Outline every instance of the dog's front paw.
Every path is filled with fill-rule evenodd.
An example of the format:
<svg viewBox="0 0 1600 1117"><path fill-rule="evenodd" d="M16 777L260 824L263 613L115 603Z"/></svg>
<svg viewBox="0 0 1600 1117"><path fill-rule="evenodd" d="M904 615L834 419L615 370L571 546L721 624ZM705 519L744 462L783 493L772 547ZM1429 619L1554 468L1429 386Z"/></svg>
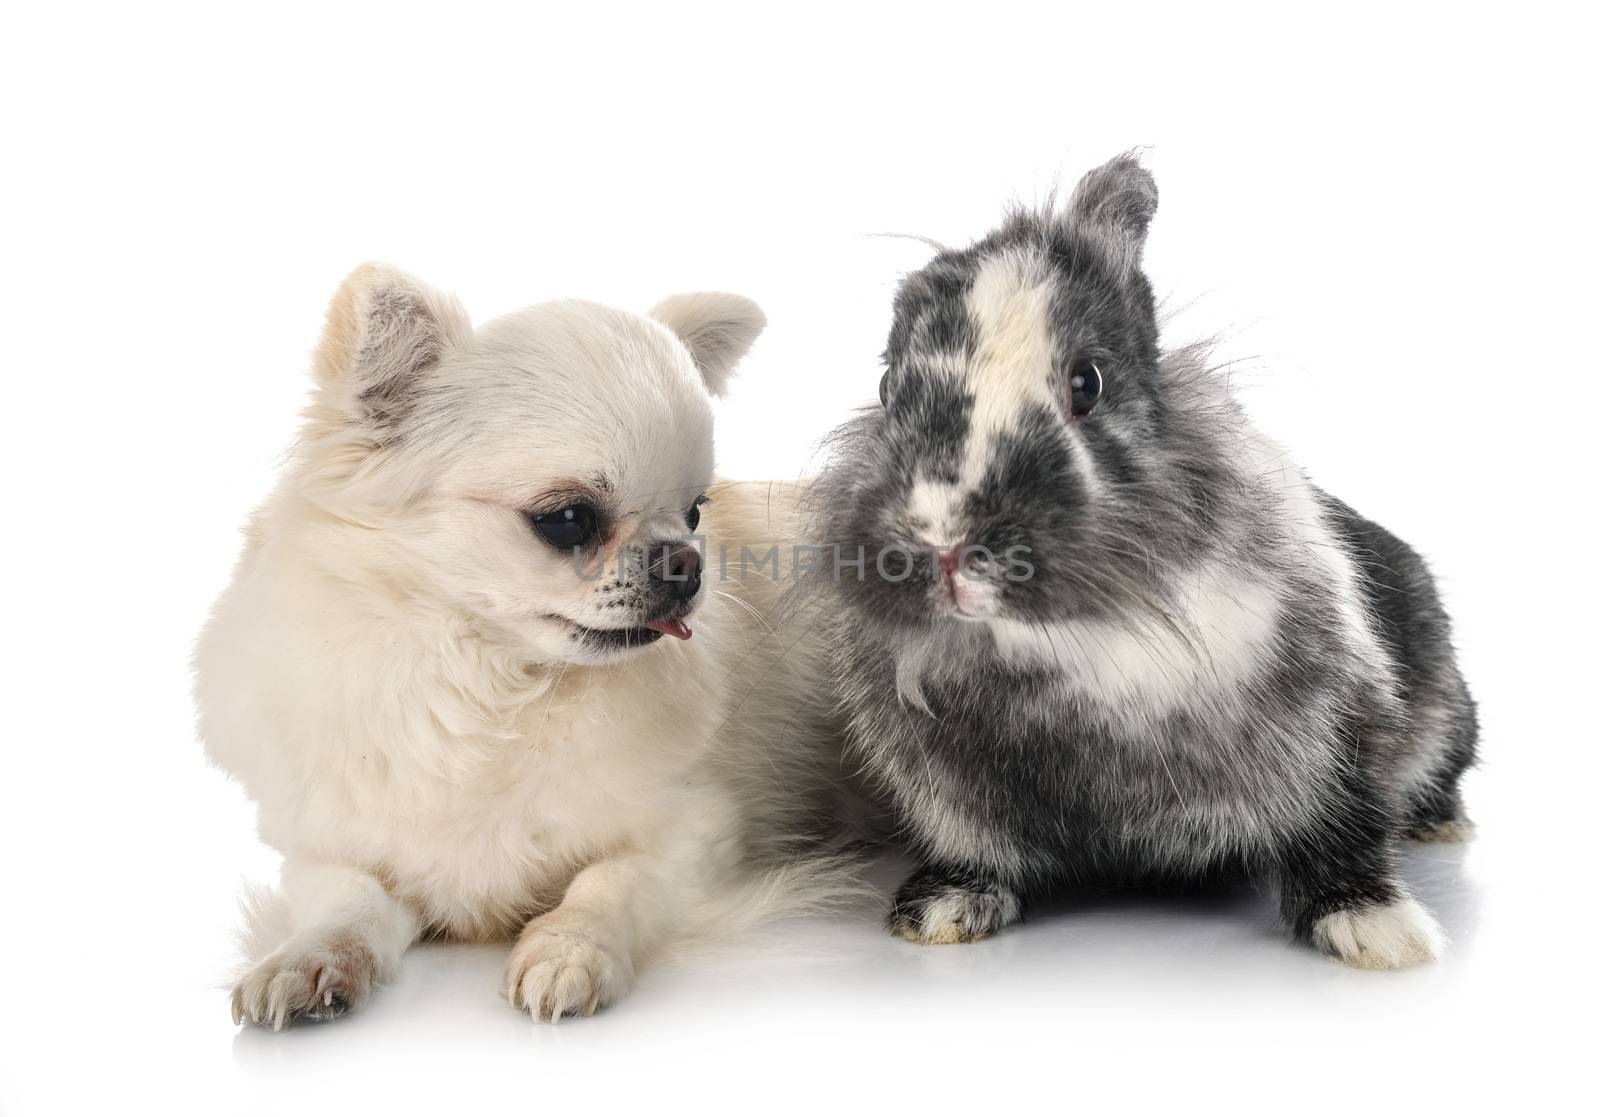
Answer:
<svg viewBox="0 0 1600 1117"><path fill-rule="evenodd" d="M889 927L892 933L912 941L929 944L969 943L986 938L1020 918L1021 902L1016 893L1003 885L948 880L925 870L913 875L899 891L889 917Z"/></svg>
<svg viewBox="0 0 1600 1117"><path fill-rule="evenodd" d="M1413 899L1406 897L1393 903L1337 911L1322 917L1314 924L1311 937L1314 945L1329 957L1353 966L1371 969L1394 970L1437 960L1443 949L1443 937L1433 917Z"/></svg>
<svg viewBox="0 0 1600 1117"><path fill-rule="evenodd" d="M278 1030L297 1018L315 1021L335 1019L367 998L379 978L377 957L362 938L352 932L335 933L292 940L249 970L235 985L232 992L232 1016L236 1025L248 1021Z"/></svg>
<svg viewBox="0 0 1600 1117"><path fill-rule="evenodd" d="M628 958L613 951L585 931L581 924L551 914L529 923L515 946L507 967L507 995L513 1006L527 1011L538 1020L553 1023L568 1015L589 1015L619 998L632 983L632 968Z"/></svg>

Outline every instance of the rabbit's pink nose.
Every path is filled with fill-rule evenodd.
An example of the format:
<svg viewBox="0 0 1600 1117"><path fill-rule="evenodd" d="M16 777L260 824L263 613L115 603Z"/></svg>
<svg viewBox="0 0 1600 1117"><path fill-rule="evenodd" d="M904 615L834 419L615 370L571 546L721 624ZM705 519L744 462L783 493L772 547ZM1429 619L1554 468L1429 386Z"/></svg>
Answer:
<svg viewBox="0 0 1600 1117"><path fill-rule="evenodd" d="M942 578L951 579L959 569L961 564L963 549L958 546L940 550L938 554L939 567Z"/></svg>

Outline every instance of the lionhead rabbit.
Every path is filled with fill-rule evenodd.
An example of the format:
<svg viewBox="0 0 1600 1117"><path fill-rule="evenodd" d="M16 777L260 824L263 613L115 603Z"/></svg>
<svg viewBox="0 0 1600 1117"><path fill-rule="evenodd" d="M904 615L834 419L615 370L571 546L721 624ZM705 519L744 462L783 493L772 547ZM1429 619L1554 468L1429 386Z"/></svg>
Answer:
<svg viewBox="0 0 1600 1117"><path fill-rule="evenodd" d="M1158 199L1152 175L1126 155L1087 174L1062 210L1019 213L971 247L943 252L904 281L896 300L880 403L836 432L831 461L815 489L820 536L838 548L829 594L836 678L854 748L890 797L919 864L893 904L891 929L918 942L962 942L986 936L1018 918L1028 897L1070 881L1185 881L1237 873L1274 882L1293 933L1346 963L1388 969L1435 958L1441 935L1395 874L1396 843L1405 836L1451 840L1468 832L1457 783L1475 756L1475 708L1454 660L1448 620L1425 565L1407 545L1309 482L1279 447L1255 432L1199 349L1162 350L1141 251Z"/></svg>

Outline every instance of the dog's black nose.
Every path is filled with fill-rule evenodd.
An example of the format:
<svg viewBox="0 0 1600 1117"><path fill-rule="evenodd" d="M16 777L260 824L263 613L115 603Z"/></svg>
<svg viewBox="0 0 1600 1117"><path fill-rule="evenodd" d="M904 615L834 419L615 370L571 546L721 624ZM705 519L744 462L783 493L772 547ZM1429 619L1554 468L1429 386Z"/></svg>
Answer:
<svg viewBox="0 0 1600 1117"><path fill-rule="evenodd" d="M662 584L669 593L685 601L692 599L698 592L701 584L701 557L699 551L691 544L665 544L658 562L651 565L652 580Z"/></svg>

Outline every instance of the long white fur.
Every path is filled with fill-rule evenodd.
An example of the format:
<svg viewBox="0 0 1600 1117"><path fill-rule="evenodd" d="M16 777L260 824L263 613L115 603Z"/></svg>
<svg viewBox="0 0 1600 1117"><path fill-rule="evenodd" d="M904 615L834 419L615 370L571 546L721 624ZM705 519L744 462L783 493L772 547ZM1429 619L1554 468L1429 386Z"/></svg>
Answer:
<svg viewBox="0 0 1600 1117"><path fill-rule="evenodd" d="M820 862L775 875L751 871L748 831L783 824L786 796L821 749L805 716L807 695L818 693L808 645L774 628L771 579L713 582L692 622L696 636L597 661L567 638L572 623L617 625L596 588L535 538L519 511L546 492L605 476L620 504L608 551L684 530L686 509L712 483L708 382L719 389L764 322L749 300L706 294L671 301L674 331L643 317L575 301L531 308L472 330L458 304L393 269L369 266L352 275L335 299L316 362L318 386L293 462L248 529L246 549L197 646L196 697L206 749L257 801L261 838L285 855L282 887L252 903L244 937L253 955L234 992L234 1016L273 1026L360 1000L422 933L479 941L520 936L506 978L511 999L545 1020L592 1010L624 993L641 963L662 948L801 905L831 886ZM715 492L701 529L713 543L755 549L792 536L792 503L781 490L728 486ZM398 429L375 430L371 399L410 411Z"/></svg>

